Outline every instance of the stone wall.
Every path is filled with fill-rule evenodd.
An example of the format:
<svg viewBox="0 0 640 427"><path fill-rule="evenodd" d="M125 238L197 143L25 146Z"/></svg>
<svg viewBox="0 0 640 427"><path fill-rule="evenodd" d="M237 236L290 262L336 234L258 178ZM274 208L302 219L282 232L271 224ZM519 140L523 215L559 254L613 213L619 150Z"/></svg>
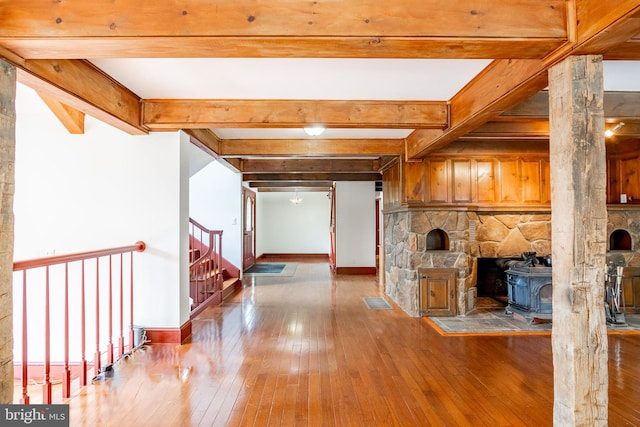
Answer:
<svg viewBox="0 0 640 427"><path fill-rule="evenodd" d="M419 268L457 268L456 299L457 315L465 315L475 308L476 266L478 257L518 257L524 252L535 252L542 256L549 255L551 251L551 214L525 213L506 214L502 213L481 213L465 210L436 210L411 208L406 210L384 214L385 282L385 292L411 316L419 316ZM449 250L427 250L427 234L434 229L441 229L449 235Z"/></svg>

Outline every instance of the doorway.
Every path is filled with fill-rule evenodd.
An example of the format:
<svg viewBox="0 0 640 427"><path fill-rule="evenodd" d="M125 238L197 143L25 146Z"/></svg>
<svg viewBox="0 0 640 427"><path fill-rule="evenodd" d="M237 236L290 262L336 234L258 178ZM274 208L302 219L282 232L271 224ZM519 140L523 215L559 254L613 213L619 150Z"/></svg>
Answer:
<svg viewBox="0 0 640 427"><path fill-rule="evenodd" d="M256 193L243 186L243 271L245 271L256 263L255 248L256 200Z"/></svg>

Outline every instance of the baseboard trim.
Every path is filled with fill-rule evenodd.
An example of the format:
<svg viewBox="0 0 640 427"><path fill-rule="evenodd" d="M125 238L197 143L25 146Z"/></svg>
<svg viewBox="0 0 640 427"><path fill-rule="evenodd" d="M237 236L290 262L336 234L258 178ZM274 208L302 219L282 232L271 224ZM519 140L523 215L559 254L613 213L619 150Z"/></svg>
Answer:
<svg viewBox="0 0 640 427"><path fill-rule="evenodd" d="M151 345L168 343L173 344L183 344L191 338L192 330L192 324L191 320L189 320L179 328L145 328L146 335L147 339Z"/></svg>
<svg viewBox="0 0 640 427"><path fill-rule="evenodd" d="M271 259L294 259L315 260L328 261L329 259L329 254L315 253L311 254L307 253L302 254L288 253L266 253L261 255L257 259L257 261L265 261Z"/></svg>
<svg viewBox="0 0 640 427"><path fill-rule="evenodd" d="M363 275L376 275L377 271L376 267L336 267L335 274L342 274Z"/></svg>

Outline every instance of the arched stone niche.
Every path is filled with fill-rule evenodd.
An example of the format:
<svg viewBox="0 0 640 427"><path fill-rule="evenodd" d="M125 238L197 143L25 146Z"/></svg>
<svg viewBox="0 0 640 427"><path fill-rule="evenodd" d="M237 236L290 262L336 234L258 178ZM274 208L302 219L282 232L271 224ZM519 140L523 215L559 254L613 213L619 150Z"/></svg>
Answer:
<svg viewBox="0 0 640 427"><path fill-rule="evenodd" d="M444 230L440 229L433 229L427 234L426 239L426 250L429 251L441 250L448 251L449 249L449 236Z"/></svg>
<svg viewBox="0 0 640 427"><path fill-rule="evenodd" d="M610 235L609 240L609 249L612 251L632 251L632 239L630 233L622 229L618 229L613 231Z"/></svg>

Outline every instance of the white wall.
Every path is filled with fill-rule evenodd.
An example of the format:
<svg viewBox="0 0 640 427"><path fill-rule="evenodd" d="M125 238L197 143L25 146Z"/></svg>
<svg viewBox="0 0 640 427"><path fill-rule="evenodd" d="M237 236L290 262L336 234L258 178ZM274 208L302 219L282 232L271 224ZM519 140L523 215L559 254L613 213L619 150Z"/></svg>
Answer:
<svg viewBox="0 0 640 427"><path fill-rule="evenodd" d="M376 210L375 205L375 182L336 182L336 267L375 267L376 234L375 221Z"/></svg>
<svg viewBox="0 0 640 427"><path fill-rule="evenodd" d="M330 248L329 226L330 222L330 202L326 192L299 192L298 195L303 198L302 203L295 205L288 200L294 196L294 192L258 192L256 198L256 257L265 254L329 254Z"/></svg>
<svg viewBox="0 0 640 427"><path fill-rule="evenodd" d="M186 237L180 235L187 223L184 219L188 197L188 164L184 138L177 133L159 133L146 136L131 136L87 116L84 135L70 135L31 89L19 85L16 101L17 119L16 127L15 250L15 260L134 244L139 239L147 244L147 251L135 255L135 323L147 327L178 327L188 319L188 277L179 263L187 264Z"/></svg>
<svg viewBox="0 0 640 427"><path fill-rule="evenodd" d="M223 257L237 267L242 269L242 191L241 174L232 171L217 161L213 161L192 176L189 181L190 187L189 215L208 229L223 230Z"/></svg>

